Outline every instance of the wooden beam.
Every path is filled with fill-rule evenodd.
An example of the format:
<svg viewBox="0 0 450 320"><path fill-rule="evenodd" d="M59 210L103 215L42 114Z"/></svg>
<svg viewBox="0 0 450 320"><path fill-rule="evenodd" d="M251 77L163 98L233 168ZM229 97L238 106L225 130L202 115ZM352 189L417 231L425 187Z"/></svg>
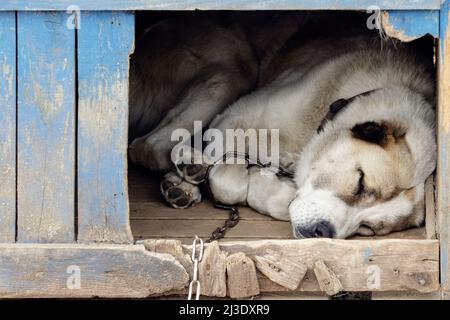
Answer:
<svg viewBox="0 0 450 320"><path fill-rule="evenodd" d="M219 244L221 249L229 254L241 252L253 259L257 256L264 256L268 250L278 252L283 256L293 261L303 264L309 269L296 291L314 292L321 291L313 271L316 261L323 260L339 279L345 291L400 291L433 292L439 290L439 242L435 240L344 240L322 239L305 239L303 240L275 240L223 242ZM259 283L261 292L273 292L288 291L285 287L276 284L261 274L259 274ZM379 287L373 287L372 278L379 276ZM185 246L185 250L189 250L189 246Z"/></svg>
<svg viewBox="0 0 450 320"><path fill-rule="evenodd" d="M440 260L441 262L441 284L445 296L448 297L450 290L449 253L450 255L450 84L450 24L449 19L450 1L446 0L443 5L441 10L440 25L440 38L438 72L438 84L437 131L438 148L437 163L436 185L437 197L437 213L439 229L439 235L441 250Z"/></svg>
<svg viewBox="0 0 450 320"><path fill-rule="evenodd" d="M128 110L128 93L129 57L134 47L134 15L130 13L105 11L106 12L84 12L81 19L81 28L78 32L78 78L79 82L78 147L78 242L98 242L131 243L132 237L129 225L129 214L127 176Z"/></svg>
<svg viewBox="0 0 450 320"><path fill-rule="evenodd" d="M18 171L17 175L18 211L18 242L74 242L75 180L75 31L67 28L65 12L17 12L18 50Z"/></svg>
<svg viewBox="0 0 450 320"><path fill-rule="evenodd" d="M94 297L115 298L143 298L153 295L159 295L171 290L180 290L188 284L189 276L185 270L171 255L149 252L141 245L87 245L65 244L0 244L0 298L90 298Z"/></svg>
<svg viewBox="0 0 450 320"><path fill-rule="evenodd" d="M16 14L13 12L0 12L0 179L1 183L0 192L0 242L15 242L16 209Z"/></svg>
<svg viewBox="0 0 450 320"><path fill-rule="evenodd" d="M440 8L441 0L342 0L338 1L334 0L304 0L300 1L290 0L267 0L262 2L257 0L223 0L219 1L207 0L206 1L198 0L116 0L112 2L105 2L101 0L61 0L57 1L51 0L3 0L0 5L0 10L59 10L66 11L69 6L75 4L83 10L193 10L197 9L204 10L291 10L295 9L302 10L365 10L370 6L380 7L381 9L420 10L436 10Z"/></svg>
<svg viewBox="0 0 450 320"><path fill-rule="evenodd" d="M435 191L434 176L432 175L426 180L425 185L425 221L426 235L427 239L437 239L436 226L436 218L435 195Z"/></svg>

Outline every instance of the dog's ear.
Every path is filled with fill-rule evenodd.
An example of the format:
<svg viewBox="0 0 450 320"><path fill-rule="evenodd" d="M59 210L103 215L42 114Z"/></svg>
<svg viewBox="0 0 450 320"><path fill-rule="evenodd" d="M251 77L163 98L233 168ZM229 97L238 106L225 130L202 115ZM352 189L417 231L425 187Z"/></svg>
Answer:
<svg viewBox="0 0 450 320"><path fill-rule="evenodd" d="M357 138L362 140L380 145L384 145L387 140L387 127L383 124L371 121L360 124L356 124L351 130L353 136Z"/></svg>
<svg viewBox="0 0 450 320"><path fill-rule="evenodd" d="M389 138L393 138L395 142L399 139L403 138L406 133L406 129L400 125L384 122L380 123L371 121L360 124L356 124L351 130L353 136L359 139L369 142L377 144L381 146L386 145L389 140Z"/></svg>

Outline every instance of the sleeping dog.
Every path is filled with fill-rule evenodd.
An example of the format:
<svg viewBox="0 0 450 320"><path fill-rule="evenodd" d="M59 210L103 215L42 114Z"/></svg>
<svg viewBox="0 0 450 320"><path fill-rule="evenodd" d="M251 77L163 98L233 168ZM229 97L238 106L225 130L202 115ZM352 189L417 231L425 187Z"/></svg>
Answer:
<svg viewBox="0 0 450 320"><path fill-rule="evenodd" d="M207 177L214 197L223 204L247 205L260 212L278 219L291 221L294 237L322 237L345 238L353 234L378 235L422 225L424 218L424 182L434 170L436 153L434 130L434 82L430 64L412 46L393 41L383 41L377 37L345 27L345 37L331 31L325 36L305 32L321 22L303 14L293 13L282 15L271 15L250 25L249 20L234 16L223 20L209 17L178 18L161 21L149 28L138 42L131 66L130 101L130 160L152 170L168 171L161 185L163 195L170 204L178 208L190 207L202 199L198 184L204 177L206 164L174 165L171 155L177 142L170 139L175 129L183 128L195 136L193 121L202 120L203 129L214 128L223 133L228 129L278 129L279 167L295 173L295 179L287 179L246 164L220 164L213 167ZM235 151L224 146L224 152Z"/></svg>

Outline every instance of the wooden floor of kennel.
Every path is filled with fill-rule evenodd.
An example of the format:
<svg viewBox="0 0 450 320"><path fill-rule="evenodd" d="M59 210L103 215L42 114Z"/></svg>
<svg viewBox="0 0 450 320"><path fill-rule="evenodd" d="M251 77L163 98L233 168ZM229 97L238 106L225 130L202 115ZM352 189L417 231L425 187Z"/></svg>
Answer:
<svg viewBox="0 0 450 320"><path fill-rule="evenodd" d="M195 232L203 237L226 216L226 212L215 212L207 203L194 211L183 211L184 216L160 205L150 194L139 197L140 186L155 187L151 179L127 173L128 78L129 58L134 46L134 12L138 10L250 10L254 9L303 10L367 10L375 5L383 10L383 27L387 34L407 41L429 33L437 38L438 96L437 115L438 164L435 179L427 181L426 204L426 227L380 238L341 240L320 239L290 240L289 225L243 210L243 221L222 241L207 246L200 270L201 292L211 297L251 297L279 299L324 298L332 291L373 292L373 299L407 298L450 299L449 249L450 213L450 46L449 23L450 1L432 0L368 0L238 1L119 0L109 3L91 0L70 1L4 0L0 6L0 298L23 297L124 297L138 298L185 295L192 270L189 240ZM153 239L168 221L181 223L182 227L173 229L173 235ZM138 229L146 223L148 228Z"/></svg>

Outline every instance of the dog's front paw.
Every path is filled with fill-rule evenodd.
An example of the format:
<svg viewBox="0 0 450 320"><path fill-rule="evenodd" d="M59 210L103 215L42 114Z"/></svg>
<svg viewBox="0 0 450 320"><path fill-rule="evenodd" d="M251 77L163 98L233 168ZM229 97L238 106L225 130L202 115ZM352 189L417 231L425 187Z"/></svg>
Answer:
<svg viewBox="0 0 450 320"><path fill-rule="evenodd" d="M205 181L210 161L202 152L194 148L184 148L183 152L179 152L176 148L175 150L175 154L178 154L177 158L173 160L178 173L185 180L190 183L196 185L201 183Z"/></svg>
<svg viewBox="0 0 450 320"><path fill-rule="evenodd" d="M175 173L169 171L164 177L160 185L162 194L167 202L173 207L182 209L187 208L193 206L201 201L201 195L200 190L197 186L192 184L185 181L181 178Z"/></svg>

